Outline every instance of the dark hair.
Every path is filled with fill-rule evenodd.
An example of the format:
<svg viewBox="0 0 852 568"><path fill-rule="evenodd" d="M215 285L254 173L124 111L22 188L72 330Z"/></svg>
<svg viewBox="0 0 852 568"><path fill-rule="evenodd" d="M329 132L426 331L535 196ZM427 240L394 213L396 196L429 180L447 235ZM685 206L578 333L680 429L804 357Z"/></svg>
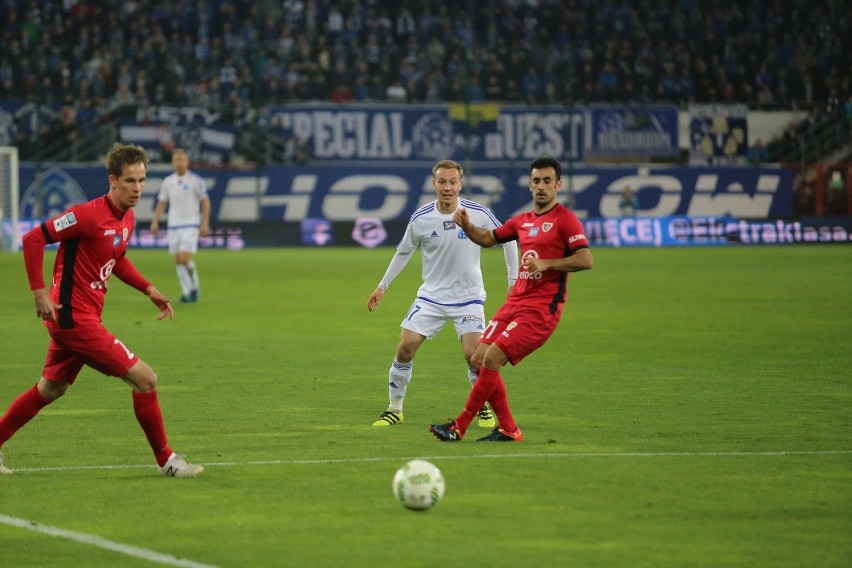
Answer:
<svg viewBox="0 0 852 568"><path fill-rule="evenodd" d="M112 146L107 155L106 160L106 164L109 175L117 177L121 176L125 166L142 163L147 167L147 156L145 151L141 146L131 144L125 145L117 142Z"/></svg>
<svg viewBox="0 0 852 568"><path fill-rule="evenodd" d="M532 161L530 165L530 175L532 174L532 170L537 169L541 169L551 167L554 169L556 176L556 180L561 180L561 165L559 161L549 156L542 156Z"/></svg>

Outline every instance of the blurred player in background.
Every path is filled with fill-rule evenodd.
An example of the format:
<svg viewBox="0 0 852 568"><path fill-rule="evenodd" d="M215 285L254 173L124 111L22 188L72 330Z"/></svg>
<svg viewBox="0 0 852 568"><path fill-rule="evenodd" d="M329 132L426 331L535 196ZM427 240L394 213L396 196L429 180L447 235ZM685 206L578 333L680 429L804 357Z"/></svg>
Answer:
<svg viewBox="0 0 852 568"><path fill-rule="evenodd" d="M162 475L176 477L194 477L203 470L202 466L189 463L180 455L174 453L168 444L157 392L157 377L151 367L141 359L103 326L102 315L108 280L113 275L148 296L160 311L158 320L175 317L170 301L142 276L126 256L128 241L136 223L133 211L142 194L147 174L147 160L144 150L139 146L115 144L107 156L109 191L106 195L75 207L29 231L23 238L23 255L37 315L48 329L50 340L42 375L37 384L19 396L0 419L0 447L43 408L65 394L85 364L106 375L120 377L131 386L134 411L153 451ZM60 242L54 266L50 292L46 291L43 273L44 246ZM0 451L0 473L13 473L3 465L3 455Z"/></svg>
<svg viewBox="0 0 852 568"><path fill-rule="evenodd" d="M448 322L452 322L461 344L470 384L477 382L477 368L470 362L485 325L484 312L485 291L480 263L481 248L470 241L453 220L453 215L462 205L468 212L468 221L489 230L501 225L486 206L461 198L463 168L455 161L443 160L434 165L432 183L438 200L417 209L412 216L396 252L378 286L368 299L368 310L377 309L387 289L395 278L404 268L417 248L421 247L423 283L418 290L415 300L401 324L402 330L395 356L389 371L389 406L372 425L389 426L403 421L403 403L407 388L412 378L413 358L424 340L433 338ZM514 241L503 246L509 287L515 283L518 271L518 251ZM490 406L484 404L477 408L480 426L492 428L496 425Z"/></svg>
<svg viewBox="0 0 852 568"><path fill-rule="evenodd" d="M493 317L483 334L472 358L472 364L481 370L460 415L448 424L432 424L430 430L441 441L461 441L474 416L485 402L490 402L500 424L491 433L477 441L522 441L522 435L510 411L504 383L500 374L501 367L508 362L515 365L546 342L559 322L566 297L568 273L592 268L593 261L583 227L576 215L556 200L561 185L561 164L551 157L541 157L531 162L529 185L535 209L509 219L503 226L492 229L484 229L471 222L471 215L462 207L455 213L454 219L475 244L486 247L517 240L521 250L521 268L514 288L504 304Z"/></svg>
<svg viewBox="0 0 852 568"><path fill-rule="evenodd" d="M210 202L205 181L200 176L189 170L189 159L185 150L177 148L173 154L172 161L175 172L164 179L158 195L158 202L150 227L151 232L155 235L159 232L159 221L168 207L168 230L169 252L175 256L177 273L182 292L180 302L197 302L200 292L199 276L196 265L192 257L197 252L199 236L209 236Z"/></svg>

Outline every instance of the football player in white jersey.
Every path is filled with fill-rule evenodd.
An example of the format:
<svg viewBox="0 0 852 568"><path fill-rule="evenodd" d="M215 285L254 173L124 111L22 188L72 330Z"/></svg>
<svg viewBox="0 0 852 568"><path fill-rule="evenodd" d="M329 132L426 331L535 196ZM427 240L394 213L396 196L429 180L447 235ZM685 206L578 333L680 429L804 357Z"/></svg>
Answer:
<svg viewBox="0 0 852 568"><path fill-rule="evenodd" d="M437 195L436 201L420 207L412 215L403 237L380 283L367 300L370 312L378 308L386 290L407 264L417 248L421 249L423 282L417 292L415 300L401 324L401 336L389 373L389 406L372 425L389 426L403 422L403 401L412 376L413 358L424 340L433 338L448 322L453 322L467 365L467 375L472 386L479 372L470 366L470 361L485 326L484 303L486 297L480 263L480 250L454 222L453 215L461 205L466 209L475 225L490 230L501 225L488 208L478 203L460 198L463 182L463 168L452 160L441 160L434 165L432 183ZM515 283L519 265L517 244L511 241L503 245L509 291ZM497 424L487 402L478 415L480 427L494 428Z"/></svg>
<svg viewBox="0 0 852 568"><path fill-rule="evenodd" d="M203 178L189 170L189 157L184 149L175 149L171 161L176 171L164 179L159 192L157 205L150 227L151 232L155 235L159 232L159 221L168 207L168 229L169 251L175 258L177 273L182 291L180 302L196 302L199 296L200 284L197 268L192 257L197 252L199 236L209 236L210 203L206 184Z"/></svg>

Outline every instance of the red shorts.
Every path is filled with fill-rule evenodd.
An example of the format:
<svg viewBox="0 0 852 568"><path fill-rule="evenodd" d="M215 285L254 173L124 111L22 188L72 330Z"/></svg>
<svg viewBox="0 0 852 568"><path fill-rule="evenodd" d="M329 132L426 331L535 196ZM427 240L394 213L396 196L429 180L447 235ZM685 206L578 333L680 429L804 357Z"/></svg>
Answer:
<svg viewBox="0 0 852 568"><path fill-rule="evenodd" d="M514 305L504 304L492 318L481 338L480 343L489 344L496 343L512 365L516 365L525 357L546 343L556 328L561 316L561 309L554 314L545 309L521 305Z"/></svg>
<svg viewBox="0 0 852 568"><path fill-rule="evenodd" d="M140 358L99 323L68 329L49 328L51 338L42 375L47 380L73 384L83 365L87 365L106 375L123 377Z"/></svg>

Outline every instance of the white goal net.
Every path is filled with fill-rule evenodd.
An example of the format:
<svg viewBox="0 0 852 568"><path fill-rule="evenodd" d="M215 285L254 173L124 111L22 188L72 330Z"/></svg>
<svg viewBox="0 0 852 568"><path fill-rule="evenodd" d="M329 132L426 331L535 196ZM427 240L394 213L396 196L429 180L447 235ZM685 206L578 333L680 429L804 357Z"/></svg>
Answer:
<svg viewBox="0 0 852 568"><path fill-rule="evenodd" d="M18 151L17 147L6 147L0 146L0 251L9 251L16 252L19 247L20 236L19 223L19 174Z"/></svg>

